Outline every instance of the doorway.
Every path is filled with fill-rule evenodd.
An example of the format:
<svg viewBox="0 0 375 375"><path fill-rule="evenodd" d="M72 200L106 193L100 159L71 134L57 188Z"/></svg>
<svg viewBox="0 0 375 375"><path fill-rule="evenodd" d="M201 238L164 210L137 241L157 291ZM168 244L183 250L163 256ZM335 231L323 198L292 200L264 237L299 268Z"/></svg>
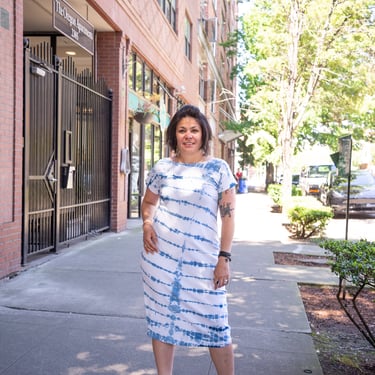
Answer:
<svg viewBox="0 0 375 375"><path fill-rule="evenodd" d="M154 164L162 157L162 138L160 126L150 123L146 124L142 124L132 119L130 127L130 134L129 138L131 146L130 152L131 166L131 170L128 182L129 186L128 207L128 218L141 218L141 202L146 189L145 185L145 181Z"/></svg>

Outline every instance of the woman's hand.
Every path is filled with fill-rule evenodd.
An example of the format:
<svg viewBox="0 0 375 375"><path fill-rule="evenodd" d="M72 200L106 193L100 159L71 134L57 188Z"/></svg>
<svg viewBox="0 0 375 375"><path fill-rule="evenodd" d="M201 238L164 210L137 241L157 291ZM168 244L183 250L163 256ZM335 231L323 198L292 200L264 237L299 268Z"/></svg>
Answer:
<svg viewBox="0 0 375 375"><path fill-rule="evenodd" d="M218 261L214 271L214 289L217 289L222 287L228 284L230 279L230 271L229 262L226 258L222 257L218 257Z"/></svg>
<svg viewBox="0 0 375 375"><path fill-rule="evenodd" d="M157 237L152 225L152 224L147 222L143 224L143 242L146 253L153 253L158 251L157 244Z"/></svg>
<svg viewBox="0 0 375 375"><path fill-rule="evenodd" d="M157 194L152 193L150 189L147 187L145 195L143 199L141 209L143 221L143 242L144 248L147 253L153 253L158 251L157 244L157 236L155 231L153 227L153 219L156 208L159 198Z"/></svg>

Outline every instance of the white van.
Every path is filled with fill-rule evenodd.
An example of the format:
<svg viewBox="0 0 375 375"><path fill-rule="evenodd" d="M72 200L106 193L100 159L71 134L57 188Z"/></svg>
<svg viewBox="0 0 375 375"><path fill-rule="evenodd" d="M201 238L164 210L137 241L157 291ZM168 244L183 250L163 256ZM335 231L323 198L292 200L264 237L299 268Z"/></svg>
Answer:
<svg viewBox="0 0 375 375"><path fill-rule="evenodd" d="M327 180L329 172L333 171L337 168L332 164L327 164L323 165L310 165L303 167L300 177L299 185L304 195L313 195L319 197L320 193L321 186L327 183Z"/></svg>

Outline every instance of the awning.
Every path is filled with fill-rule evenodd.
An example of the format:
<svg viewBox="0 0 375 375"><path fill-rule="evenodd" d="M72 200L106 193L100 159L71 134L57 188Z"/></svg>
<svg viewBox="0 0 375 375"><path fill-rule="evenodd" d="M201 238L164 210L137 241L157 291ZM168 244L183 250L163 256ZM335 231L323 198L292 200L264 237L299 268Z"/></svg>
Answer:
<svg viewBox="0 0 375 375"><path fill-rule="evenodd" d="M227 143L232 141L242 136L243 135L242 133L231 130L226 130L221 133L218 134L218 139L224 143Z"/></svg>

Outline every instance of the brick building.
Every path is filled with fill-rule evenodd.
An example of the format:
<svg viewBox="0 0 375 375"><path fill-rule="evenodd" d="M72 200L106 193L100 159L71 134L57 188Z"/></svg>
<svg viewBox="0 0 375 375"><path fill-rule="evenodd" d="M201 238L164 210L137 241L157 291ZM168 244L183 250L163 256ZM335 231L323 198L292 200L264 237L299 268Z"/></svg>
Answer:
<svg viewBox="0 0 375 375"><path fill-rule="evenodd" d="M0 46L3 56L0 72L2 90L0 96L0 206L0 279L17 272L38 253L52 251L103 230L121 231L126 228L128 219L139 218L145 176L155 162L169 153L164 144L164 134L170 118L178 107L185 103L197 105L208 117L215 136L211 153L234 165L234 143L220 141L218 135L224 131L226 121L235 118L235 81L229 76L236 61L227 56L221 44L236 27L237 0L190 1L186 0L0 0Z"/></svg>

